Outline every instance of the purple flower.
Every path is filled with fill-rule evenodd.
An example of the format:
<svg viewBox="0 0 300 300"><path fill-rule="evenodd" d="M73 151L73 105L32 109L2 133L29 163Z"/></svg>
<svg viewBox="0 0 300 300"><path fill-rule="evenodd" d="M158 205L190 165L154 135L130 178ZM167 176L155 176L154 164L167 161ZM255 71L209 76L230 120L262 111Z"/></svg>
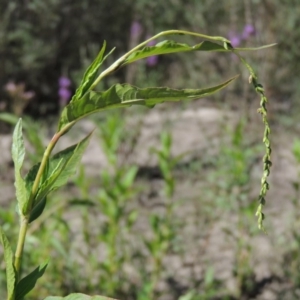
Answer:
<svg viewBox="0 0 300 300"><path fill-rule="evenodd" d="M242 39L246 40L247 39L251 36L255 35L256 31L255 33L255 29L254 26L250 24L246 24L243 30L242 37Z"/></svg>
<svg viewBox="0 0 300 300"><path fill-rule="evenodd" d="M29 100L33 98L35 96L35 92L33 91L26 91L28 92L24 92L23 95L23 96L25 100Z"/></svg>
<svg viewBox="0 0 300 300"><path fill-rule="evenodd" d="M12 93L17 89L17 87L15 83L10 81L11 82L8 82L5 86L6 91Z"/></svg>
<svg viewBox="0 0 300 300"><path fill-rule="evenodd" d="M158 57L156 54L155 56L151 56L146 58L146 64L151 67L156 65L158 62Z"/></svg>
<svg viewBox="0 0 300 300"><path fill-rule="evenodd" d="M158 62L158 56L156 55L148 57L146 59L146 64L151 67L155 66ZM153 46L156 45L156 41L155 40L151 40L147 45L149 46ZM148 34L147 39L148 39L152 36L150 36Z"/></svg>
<svg viewBox="0 0 300 300"><path fill-rule="evenodd" d="M133 21L135 22L132 22L131 26L130 33L132 37L137 37L140 33L141 35L142 30L142 26L141 25L138 21Z"/></svg>
<svg viewBox="0 0 300 300"><path fill-rule="evenodd" d="M70 92L71 81L68 77L62 76L61 76L58 81L59 87L58 93L59 97L59 102L61 106L62 106L66 105L71 97L71 90Z"/></svg>
<svg viewBox="0 0 300 300"><path fill-rule="evenodd" d="M238 47L240 44L240 37L236 36L232 38L231 39L231 43L233 47Z"/></svg>
<svg viewBox="0 0 300 300"><path fill-rule="evenodd" d="M150 40L152 41L148 42L147 46L148 44L148 46L152 46L156 45L156 41L154 40ZM149 36L146 38L148 39L151 37Z"/></svg>
<svg viewBox="0 0 300 300"><path fill-rule="evenodd" d="M71 97L71 92L68 88L64 87L61 87L58 92L58 93L60 100L60 105L62 106L66 105L69 100Z"/></svg>
<svg viewBox="0 0 300 300"><path fill-rule="evenodd" d="M71 86L71 80L67 77L63 76L59 78L59 87L62 88L67 88Z"/></svg>
<svg viewBox="0 0 300 300"><path fill-rule="evenodd" d="M233 32L230 32L229 35L229 40L231 41L231 45L234 47L238 47L240 45L241 41L241 39L239 35Z"/></svg>

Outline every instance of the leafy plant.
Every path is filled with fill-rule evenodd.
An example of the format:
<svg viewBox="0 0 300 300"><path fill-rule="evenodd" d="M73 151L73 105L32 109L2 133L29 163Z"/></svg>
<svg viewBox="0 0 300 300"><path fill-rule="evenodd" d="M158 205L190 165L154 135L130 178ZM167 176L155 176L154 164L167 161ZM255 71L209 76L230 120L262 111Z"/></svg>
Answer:
<svg viewBox="0 0 300 300"><path fill-rule="evenodd" d="M23 276L22 271L22 260L27 231L29 227L44 211L49 193L66 184L70 176L74 174L91 137L92 132L79 142L55 154L51 155L59 139L64 135L81 119L93 113L113 108L120 108L135 105L144 105L150 107L166 101L195 100L212 94L226 87L235 80L236 76L218 85L209 88L197 89L183 89L179 90L162 87L144 88L138 88L128 84L115 84L105 91L99 91L95 90L98 83L104 78L122 67L141 59L156 55L184 52L199 51L209 51L226 52L235 54L247 68L250 73L250 81L261 98L259 111L262 115L263 121L265 125L264 140L266 151L264 158L264 171L261 183L262 187L259 197L259 206L257 212L259 228L263 228L263 220L264 216L262 210L268 188L267 177L270 171L270 157L271 151L269 137L270 130L267 119L266 98L264 91L251 67L247 63L240 54L240 52L261 49L266 47L257 48L237 49L233 48L229 41L222 37L213 37L197 33L178 30L171 30L157 34L134 48L122 56L114 63L98 75L98 72L106 58L112 53L114 49L105 55L106 43L104 42L103 46L96 58L86 71L80 85L68 105L62 110L57 129L43 154L41 162L33 166L24 178L22 168L25 156L25 149L22 131L22 119L17 122L13 135L12 156L15 168L15 183L17 203L17 210L20 221L19 235L14 256L11 244L1 227L0 236L3 247L6 266L7 288L7 300L21 300L34 288L37 281L44 273L48 263L44 263L37 267L30 273ZM148 43L166 35L187 35L201 37L204 41L193 46L168 40L160 42L152 46L147 46ZM125 185L121 187L121 191L131 183L137 170L131 169L124 174L120 182ZM161 162L161 167L168 185L167 192L172 193L172 179L163 159ZM104 190L99 203L107 204L111 201L119 201L118 197L122 197L122 191L112 197L105 194ZM106 297L98 296L90 297L82 294L73 294L61 299L101 299ZM153 228L158 228L160 223L157 218L153 218ZM119 226L118 220L116 219L113 226ZM49 297L45 299L60 299L60 297ZM109 270L111 276L116 270ZM111 255L115 260L115 251ZM109 236L113 240L116 236ZM111 249L116 248L112 244Z"/></svg>
<svg viewBox="0 0 300 300"><path fill-rule="evenodd" d="M157 155L159 167L163 178L164 184L164 214L152 213L149 218L150 227L153 235L151 239L145 239L144 242L149 252L152 259L152 273L150 277L146 282L148 281L148 289L145 289L143 297L147 299L155 299L154 294L156 286L161 276L163 268L163 260L168 252L169 252L176 235L176 229L173 212L175 205L172 198L173 198L175 186L175 179L173 174L173 170L177 162L181 159L183 155L173 158L171 154L172 140L171 134L166 132L162 132L160 137L161 143L161 149L150 149Z"/></svg>

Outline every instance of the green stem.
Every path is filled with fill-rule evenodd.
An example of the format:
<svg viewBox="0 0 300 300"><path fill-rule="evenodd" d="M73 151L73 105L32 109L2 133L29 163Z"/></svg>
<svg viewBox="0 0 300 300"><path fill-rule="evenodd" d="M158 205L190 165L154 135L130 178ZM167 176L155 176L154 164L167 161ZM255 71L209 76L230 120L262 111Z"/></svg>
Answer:
<svg viewBox="0 0 300 300"><path fill-rule="evenodd" d="M19 281L20 277L21 264L24 246L28 227L29 223L30 215L35 196L38 190L40 182L42 176L48 160L51 153L56 144L59 139L63 134L66 130L62 130L55 134L46 149L43 156L41 163L32 188L28 202L26 213L20 217L20 226L18 240L15 255L14 265L16 270L17 282Z"/></svg>
<svg viewBox="0 0 300 300"><path fill-rule="evenodd" d="M17 246L15 254L14 267L15 265L16 275L17 276L16 281L18 282L20 278L21 260L24 246L26 235L27 230L29 221L29 218L24 216L21 216L21 219Z"/></svg>

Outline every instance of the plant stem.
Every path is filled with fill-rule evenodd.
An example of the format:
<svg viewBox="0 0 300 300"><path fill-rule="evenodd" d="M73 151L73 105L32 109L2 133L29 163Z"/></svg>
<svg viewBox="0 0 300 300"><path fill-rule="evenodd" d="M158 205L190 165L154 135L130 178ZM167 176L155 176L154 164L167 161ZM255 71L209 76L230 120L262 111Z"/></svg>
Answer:
<svg viewBox="0 0 300 300"><path fill-rule="evenodd" d="M17 246L15 254L14 266L15 266L17 278L16 279L17 283L19 281L21 265L21 260L24 246L27 229L28 228L29 218L24 216L21 216L20 228L19 233Z"/></svg>
<svg viewBox="0 0 300 300"><path fill-rule="evenodd" d="M18 239L17 246L15 254L14 266L16 271L17 281L18 282L20 278L21 263L23 252L26 236L27 231L29 223L30 215L35 196L38 190L40 182L42 176L48 160L51 153L57 142L64 132L60 131L54 135L47 147L44 153L39 169L37 174L28 200L27 209L25 214L20 216L20 226Z"/></svg>

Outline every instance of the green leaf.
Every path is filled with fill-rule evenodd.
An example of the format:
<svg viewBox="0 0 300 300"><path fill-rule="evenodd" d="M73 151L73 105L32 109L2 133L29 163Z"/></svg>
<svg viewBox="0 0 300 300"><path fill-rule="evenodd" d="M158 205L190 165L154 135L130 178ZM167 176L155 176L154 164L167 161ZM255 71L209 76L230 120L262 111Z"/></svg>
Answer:
<svg viewBox="0 0 300 300"><path fill-rule="evenodd" d="M16 168L19 170L21 169L24 160L25 154L25 150L22 132L22 119L20 118L17 123L14 130L13 135L12 153L12 157Z"/></svg>
<svg viewBox="0 0 300 300"><path fill-rule="evenodd" d="M15 300L23 300L25 295L27 295L35 286L38 279L43 276L48 264L48 263L49 262L45 263L36 268L36 269L26 276L19 281L16 288L16 293Z"/></svg>
<svg viewBox="0 0 300 300"><path fill-rule="evenodd" d="M237 78L236 76L219 85L213 87L202 89L187 89L177 90L164 87L154 88L145 88L143 89L132 86L128 84L118 84L114 85L105 92L99 92L91 91L85 94L85 96L78 101L71 103L63 109L59 123L59 130L71 122L75 122L88 115L105 109L111 108L124 107L134 105L140 105L153 106L156 104L168 101L193 100L208 96L224 88Z"/></svg>
<svg viewBox="0 0 300 300"><path fill-rule="evenodd" d="M226 50L223 46L213 42L209 41L204 41L200 43L193 46L183 43L179 43L172 40L166 40L161 42L160 42L153 46L147 46L141 49L134 52L125 60L124 65L150 56L174 53L186 52L197 51L220 51L227 52L231 50Z"/></svg>
<svg viewBox="0 0 300 300"><path fill-rule="evenodd" d="M0 238L4 251L4 258L6 266L6 271L7 291L7 299L10 300L14 299L15 286L16 282L16 272L14 266L14 256L9 242L1 226L0 227Z"/></svg>
<svg viewBox="0 0 300 300"><path fill-rule="evenodd" d="M50 164L48 164L48 166L47 170L45 170L44 174L45 179L40 186L36 197L35 201L40 201L40 200L45 198L47 194L51 191L54 184L57 179L60 175L62 171L66 164L66 160L65 162L64 159L60 159L56 164L56 166L54 166L54 169L49 171ZM52 164L52 168L53 166L55 164Z"/></svg>
<svg viewBox="0 0 300 300"><path fill-rule="evenodd" d="M125 189L131 187L133 183L137 174L138 170L138 168L137 166L133 166L129 168L126 173L122 176L122 181L121 179L122 185Z"/></svg>
<svg viewBox="0 0 300 300"><path fill-rule="evenodd" d="M71 176L77 171L78 165L87 146L91 136L92 132L78 143L67 148L59 152L49 159L47 168L43 177L44 181L40 185L36 197L35 196L33 207L30 218L30 222L34 221L34 220L40 216L44 209L46 204L46 196L51 192L66 184ZM25 179L26 181L27 190L30 190L35 177L39 168L39 164L37 164L29 171Z"/></svg>
<svg viewBox="0 0 300 300"><path fill-rule="evenodd" d="M27 201L27 192L24 179L22 178L21 174L21 170L24 160L25 154L25 150L22 132L22 119L19 119L19 120L16 125L13 133L12 154L12 158L14 163L15 177L16 198L17 198L19 209L19 213L26 214L27 209L26 205Z"/></svg>
<svg viewBox="0 0 300 300"><path fill-rule="evenodd" d="M232 52L232 48L226 49L224 46L214 42L208 41L204 41L200 43L193 46L183 43L179 43L172 40L166 40L161 42L160 42L153 46L147 46L139 50L134 51L122 64L122 66L150 56L157 55L185 52L200 51L228 52ZM252 51L259 50L276 45L274 44L268 45L260 47L254 48L234 48L237 52L246 51Z"/></svg>
<svg viewBox="0 0 300 300"><path fill-rule="evenodd" d="M32 209L30 214L29 223L33 222L35 220L41 215L44 210L46 206L47 199L45 196L42 200L38 201Z"/></svg>
<svg viewBox="0 0 300 300"><path fill-rule="evenodd" d="M74 96L72 97L71 102L75 101L81 98L89 89L93 83L97 75L97 72L104 61L114 50L113 48L103 59L103 57L106 47L106 42L104 41L103 45L99 53L96 58L88 68L85 73L82 80L80 85L76 91Z"/></svg>
<svg viewBox="0 0 300 300"><path fill-rule="evenodd" d="M25 181L28 198L30 197L30 194L37 174L41 163L37 163L32 167L26 175L25 177ZM35 197L32 208L30 214L29 223L30 223L39 217L43 211L45 207L46 203L46 197L40 199L38 203L36 200L36 197ZM40 187L42 183L40 181L39 186ZM45 175L41 177L45 178Z"/></svg>
<svg viewBox="0 0 300 300"><path fill-rule="evenodd" d="M55 174L59 173L57 179L53 180L55 182L50 182L51 187L51 191L60 187L66 184L70 178L76 171L86 148L92 135L92 131L83 139L78 143L67 148L59 152L50 158L49 165L49 172L48 174L49 178L53 176L56 177ZM47 188L47 184L45 181L45 186L41 186L39 194L42 192L43 188Z"/></svg>
<svg viewBox="0 0 300 300"><path fill-rule="evenodd" d="M50 296L44 299L45 300L117 300L113 298L110 298L102 296L89 296L84 294L78 293L74 293L64 297L60 297Z"/></svg>
<svg viewBox="0 0 300 300"><path fill-rule="evenodd" d="M37 163L32 167L26 175L24 179L28 197L29 197L30 193L31 193L32 187L38 171L40 166L40 163Z"/></svg>

